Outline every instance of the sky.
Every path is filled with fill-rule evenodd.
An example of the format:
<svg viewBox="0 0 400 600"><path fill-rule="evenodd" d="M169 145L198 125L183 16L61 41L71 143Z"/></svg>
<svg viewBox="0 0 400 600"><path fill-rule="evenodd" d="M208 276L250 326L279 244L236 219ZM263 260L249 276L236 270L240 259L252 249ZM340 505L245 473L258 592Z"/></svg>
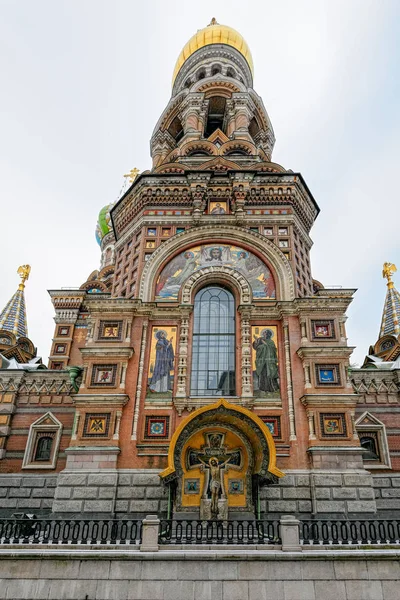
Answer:
<svg viewBox="0 0 400 600"><path fill-rule="evenodd" d="M133 166L141 170L151 168L149 142L153 128L170 97L173 68L182 47L197 30L207 25L212 17L238 30L250 45L255 67L254 87L267 108L277 138L272 160L302 174L322 210L310 234L314 242L311 257L313 277L325 284L358 289L348 313L347 331L350 345L357 347L350 362L361 365L370 345L377 340L386 288L381 274L383 261L398 263L397 285L400 289L399 227L400 197L396 182L400 141L399 93L400 89L400 2L394 0L295 0L210 1L56 0L0 0L0 275L0 310L18 286L17 266L28 263L33 267L26 288L29 335L46 363L54 330L53 309L47 290L80 286L99 265L100 253L94 234L99 209L118 198L126 174Z"/></svg>

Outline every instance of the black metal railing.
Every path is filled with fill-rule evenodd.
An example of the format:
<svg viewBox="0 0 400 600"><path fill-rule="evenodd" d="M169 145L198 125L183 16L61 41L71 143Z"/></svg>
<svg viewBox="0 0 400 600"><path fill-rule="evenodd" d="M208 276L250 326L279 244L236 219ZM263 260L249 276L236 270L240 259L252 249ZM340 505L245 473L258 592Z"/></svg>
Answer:
<svg viewBox="0 0 400 600"><path fill-rule="evenodd" d="M400 521L396 520L375 520L302 520L300 523L300 543L307 545L349 545L400 544Z"/></svg>
<svg viewBox="0 0 400 600"><path fill-rule="evenodd" d="M135 545L141 542L142 521L138 520L58 520L36 519L17 519L0 519L0 544L78 544L93 545L102 544L111 545L124 544Z"/></svg>
<svg viewBox="0 0 400 600"><path fill-rule="evenodd" d="M280 528L279 521L235 520L225 521L179 520L161 520L159 531L159 543L163 545L167 544L198 545L231 544L229 545L274 544L280 544Z"/></svg>

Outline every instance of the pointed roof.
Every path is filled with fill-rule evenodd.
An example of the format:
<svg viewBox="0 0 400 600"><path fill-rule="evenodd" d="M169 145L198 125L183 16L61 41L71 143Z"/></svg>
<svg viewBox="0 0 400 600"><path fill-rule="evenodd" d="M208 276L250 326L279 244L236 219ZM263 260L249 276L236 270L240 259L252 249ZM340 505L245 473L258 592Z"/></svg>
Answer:
<svg viewBox="0 0 400 600"><path fill-rule="evenodd" d="M392 274L398 270L395 265L391 263L385 263L384 262L382 276L388 280L387 287L387 292L385 300L379 337L381 338L385 335L393 335L398 336L400 333L400 295L394 285L392 278Z"/></svg>
<svg viewBox="0 0 400 600"><path fill-rule="evenodd" d="M19 337L27 337L28 335L24 292L25 282L29 277L30 269L31 269L29 265L24 265L18 268L17 272L20 276L22 280L17 290L13 295L0 314L0 330L5 330L10 332Z"/></svg>

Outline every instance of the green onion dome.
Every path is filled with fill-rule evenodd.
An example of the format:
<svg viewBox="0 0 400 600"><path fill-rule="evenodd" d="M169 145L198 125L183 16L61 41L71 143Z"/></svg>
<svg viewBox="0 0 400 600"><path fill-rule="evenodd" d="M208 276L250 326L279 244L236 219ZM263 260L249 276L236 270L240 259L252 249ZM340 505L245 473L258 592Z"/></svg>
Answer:
<svg viewBox="0 0 400 600"><path fill-rule="evenodd" d="M102 239L110 232L112 228L111 224L110 211L112 207L116 203L110 203L101 209L99 214L95 232L97 242L101 246Z"/></svg>

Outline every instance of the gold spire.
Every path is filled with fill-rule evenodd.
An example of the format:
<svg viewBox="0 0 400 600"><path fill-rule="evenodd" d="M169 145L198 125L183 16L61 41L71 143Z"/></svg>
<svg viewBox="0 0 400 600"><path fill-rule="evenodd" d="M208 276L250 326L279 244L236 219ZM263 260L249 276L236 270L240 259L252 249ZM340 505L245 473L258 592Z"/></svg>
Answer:
<svg viewBox="0 0 400 600"><path fill-rule="evenodd" d="M21 282L17 290L0 313L0 330L3 329L12 332L18 337L28 337L27 322L24 293L25 283L29 276L31 268L29 265L23 265L18 268L17 273L21 278Z"/></svg>
<svg viewBox="0 0 400 600"><path fill-rule="evenodd" d="M130 183L132 184L136 179L140 172L140 170L136 168L132 168L129 173L124 175L125 178L129 178Z"/></svg>
<svg viewBox="0 0 400 600"><path fill-rule="evenodd" d="M184 47L178 57L174 70L172 81L172 85L174 84L177 74L186 60L199 49L210 44L223 44L228 45L236 49L246 60L254 77L254 70L252 56L248 45L240 33L228 26L219 24L213 17L208 26L198 31L193 35Z"/></svg>
<svg viewBox="0 0 400 600"><path fill-rule="evenodd" d="M19 285L19 290L24 290L25 286L25 282L28 280L31 269L31 265L23 265L18 268L17 272L21 278L21 282Z"/></svg>
<svg viewBox="0 0 400 600"><path fill-rule="evenodd" d="M393 335L398 336L400 333L400 295L393 283L392 276L397 270L396 266L392 263L386 261L383 265L382 275L387 281L387 291L381 323L380 336L381 338L385 335Z"/></svg>
<svg viewBox="0 0 400 600"><path fill-rule="evenodd" d="M383 269L382 274L383 278L386 278L388 282L387 284L388 288L393 288L394 285L392 279L392 274L396 272L397 270L396 265L393 265L395 264L389 262L385 262L383 265Z"/></svg>

